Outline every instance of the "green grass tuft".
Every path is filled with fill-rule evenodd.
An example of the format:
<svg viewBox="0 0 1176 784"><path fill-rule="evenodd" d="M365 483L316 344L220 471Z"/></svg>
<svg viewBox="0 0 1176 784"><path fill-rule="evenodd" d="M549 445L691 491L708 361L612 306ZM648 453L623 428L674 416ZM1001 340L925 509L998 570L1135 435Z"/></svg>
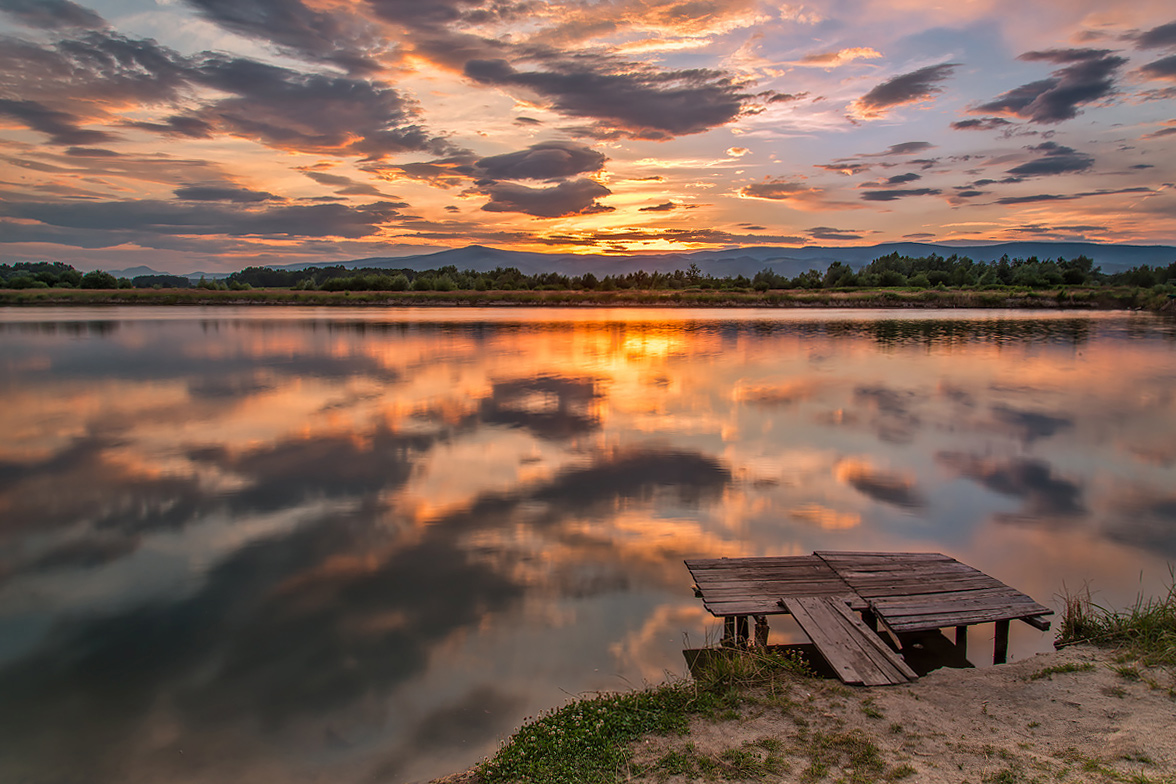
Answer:
<svg viewBox="0 0 1176 784"><path fill-rule="evenodd" d="M1106 647L1117 648L1124 655L1148 666L1176 666L1176 581L1170 583L1166 595L1154 598L1139 597L1133 606L1125 610L1117 611L1094 604L1088 591L1065 597L1065 608L1056 643L1059 647L1073 643L1086 642Z"/></svg>

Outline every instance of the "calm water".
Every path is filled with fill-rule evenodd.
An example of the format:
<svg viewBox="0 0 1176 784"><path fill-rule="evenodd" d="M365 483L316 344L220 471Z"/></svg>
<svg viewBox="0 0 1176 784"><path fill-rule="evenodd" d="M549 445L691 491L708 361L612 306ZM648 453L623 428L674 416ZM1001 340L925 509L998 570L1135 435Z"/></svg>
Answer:
<svg viewBox="0 0 1176 784"><path fill-rule="evenodd" d="M586 690L623 688L682 672L682 642L702 643L717 626L694 598L683 557L808 553L815 549L936 550L955 556L1056 607L1059 593L1087 585L1103 603L1120 604L1165 585L1176 554L1176 326L1148 315L712 311L180 309L0 310L0 781L39 783L402 782L453 772L486 754L524 718ZM1053 635L1014 625L1012 658L1048 649ZM971 632L975 659L990 653L991 625ZM774 641L792 639L796 627L777 623Z"/></svg>

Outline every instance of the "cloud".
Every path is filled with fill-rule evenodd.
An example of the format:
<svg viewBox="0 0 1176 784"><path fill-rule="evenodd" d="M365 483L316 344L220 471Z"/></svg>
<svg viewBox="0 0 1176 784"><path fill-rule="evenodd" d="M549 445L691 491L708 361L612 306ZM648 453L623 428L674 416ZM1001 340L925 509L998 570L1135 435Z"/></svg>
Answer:
<svg viewBox="0 0 1176 784"><path fill-rule="evenodd" d="M806 230L809 236L816 240L841 241L850 241L862 239L862 234L851 231L837 229L830 227L814 227Z"/></svg>
<svg viewBox="0 0 1176 784"><path fill-rule="evenodd" d="M808 67L834 68L859 59L873 59L882 58L882 54L872 48L866 47L855 47L842 49L838 51L808 55L790 64Z"/></svg>
<svg viewBox="0 0 1176 784"><path fill-rule="evenodd" d="M608 159L605 155L590 148L572 142L558 141L548 141L533 145L524 150L478 159L475 165L479 174L486 178L496 180L517 180L524 179L554 181L580 174L600 171Z"/></svg>
<svg viewBox="0 0 1176 784"><path fill-rule="evenodd" d="M662 203L650 206L639 208L639 212L667 212L676 209L680 206L671 201L667 201Z"/></svg>
<svg viewBox="0 0 1176 784"><path fill-rule="evenodd" d="M855 204L833 201L827 198L823 189L806 185L802 179L783 177L776 178L766 177L761 181L741 187L737 192L739 197L787 202L792 208L804 210L841 209L854 209Z"/></svg>
<svg viewBox="0 0 1176 784"><path fill-rule="evenodd" d="M600 183L587 179L568 180L551 187L534 188L514 183L492 183L482 190L491 200L481 208L487 212L517 212L545 218L553 218L579 214L591 214L610 211L614 209L595 201L601 197L609 195L611 191Z"/></svg>
<svg viewBox="0 0 1176 784"><path fill-rule="evenodd" d="M449 144L431 136L415 122L416 109L395 90L370 80L324 74L307 74L246 59L212 55L193 70L193 78L202 85L232 94L196 111L195 115L225 133L256 140L275 148L336 155L362 155L374 160L398 152L429 150L436 153L448 152Z"/></svg>
<svg viewBox="0 0 1176 784"><path fill-rule="evenodd" d="M1143 66L1139 69L1142 74L1153 79L1157 79L1176 80L1176 55L1170 55Z"/></svg>
<svg viewBox="0 0 1176 784"><path fill-rule="evenodd" d="M1134 38L1137 48L1160 48L1172 46L1176 46L1176 21L1174 21L1148 30Z"/></svg>
<svg viewBox="0 0 1176 784"><path fill-rule="evenodd" d="M1128 61L1106 50L1083 49L1069 49L1026 52L1018 58L1030 62L1044 61L1067 66L1053 72L1050 78L1023 85L1007 92L992 101L979 105L970 111L974 113L1014 116L1040 124L1054 124L1077 116L1080 106L1108 97L1114 93L1117 70Z"/></svg>
<svg viewBox="0 0 1176 784"><path fill-rule="evenodd" d="M861 199L868 201L892 201L903 198L915 196L933 195L937 195L941 193L940 189L924 188L916 189L903 189L869 190L862 192Z"/></svg>
<svg viewBox="0 0 1176 784"><path fill-rule="evenodd" d="M47 29L82 28L92 29L105 27L106 23L97 13L67 0L0 0L0 11L9 14L19 22L29 26Z"/></svg>
<svg viewBox="0 0 1176 784"><path fill-rule="evenodd" d="M1162 128L1142 136L1141 139L1150 139L1159 138L1176 134L1176 120L1170 120L1165 123L1166 127ZM1136 164L1129 168L1136 169L1154 168L1154 166L1149 164Z"/></svg>
<svg viewBox="0 0 1176 784"><path fill-rule="evenodd" d="M196 201L226 201L238 203L253 203L281 199L271 193L229 185L215 185L211 186L187 186L175 189L174 194L178 199Z"/></svg>
<svg viewBox="0 0 1176 784"><path fill-rule="evenodd" d="M952 452L942 452L936 455L937 462L964 477L971 479L991 491L1024 500L1023 507L1017 515L1005 515L1001 518L1015 520L1082 516L1086 514L1081 487L1072 481L1054 475L1052 467L1043 461L1030 459L995 460Z"/></svg>
<svg viewBox="0 0 1176 784"><path fill-rule="evenodd" d="M878 85L850 105L850 110L853 115L861 119L874 119L882 117L892 108L928 100L944 89L938 85L951 76L958 63L943 63L938 65L928 66L906 74L902 74Z"/></svg>
<svg viewBox="0 0 1176 784"><path fill-rule="evenodd" d="M107 132L80 128L78 117L69 113L52 109L36 101L0 99L0 115L8 116L22 122L30 128L48 135L52 143L66 145L81 145L112 141L117 138Z"/></svg>
<svg viewBox="0 0 1176 784"><path fill-rule="evenodd" d="M819 168L849 176L860 174L869 171L871 164L861 163L841 163L836 162L828 164L817 164L813 167Z"/></svg>
<svg viewBox="0 0 1176 784"><path fill-rule="evenodd" d="M369 25L364 25L358 17L311 9L300 0L184 0L205 18L226 29L245 36L270 41L286 52L308 59L336 64L351 72L374 72L380 69L378 60L363 53L364 49L377 49Z"/></svg>
<svg viewBox="0 0 1176 784"><path fill-rule="evenodd" d="M997 117L983 117L985 118L972 119L957 121L951 123L950 128L957 130L994 130L1012 125L1010 121Z"/></svg>
<svg viewBox="0 0 1176 784"><path fill-rule="evenodd" d="M769 104L776 103L785 103L799 101L809 96L810 92L790 93L781 93L770 91L766 96L765 102Z"/></svg>
<svg viewBox="0 0 1176 784"><path fill-rule="evenodd" d="M726 150L726 156L734 158L739 158L748 154L752 151L745 147L737 146L735 147L731 147Z"/></svg>
<svg viewBox="0 0 1176 784"><path fill-rule="evenodd" d="M839 462L835 468L835 474L838 479L849 484L860 492L876 501L906 509L921 508L925 503L912 478L898 473L886 471L875 468L867 462L859 459L846 459Z"/></svg>
<svg viewBox="0 0 1176 784"><path fill-rule="evenodd" d="M1044 176L1086 171L1094 165L1094 158L1071 148L1052 142L1046 142L1028 149L1032 151L1044 153L1044 156L1007 170L1007 173L1019 177Z"/></svg>
<svg viewBox="0 0 1176 784"><path fill-rule="evenodd" d="M885 184L898 185L914 181L921 179L921 175L914 173L906 173L888 177Z"/></svg>
<svg viewBox="0 0 1176 784"><path fill-rule="evenodd" d="M464 65L465 75L479 84L519 88L550 101L550 108L570 116L597 119L600 123L584 132L607 137L612 133L648 139L663 139L698 133L726 124L741 115L744 103L752 97L740 91L740 85L718 70L697 69L665 72L630 66L622 71L621 64L595 58L563 59L548 58L546 64L551 70L518 70L505 59L471 60Z"/></svg>
<svg viewBox="0 0 1176 784"><path fill-rule="evenodd" d="M1141 186L1118 189L1108 189L1070 194L1041 194L1011 197L1004 197L996 200L995 204L1008 205L1014 205L1039 202L1062 201L1068 201L1096 196L1117 195L1123 194L1144 193L1150 194L1157 192L1151 188Z"/></svg>
<svg viewBox="0 0 1176 784"><path fill-rule="evenodd" d="M271 206L254 209L245 209L212 203L199 205L150 200L119 202L50 203L46 202L0 203L0 216L40 221L51 226L86 230L98 236L108 232L131 232L140 234L302 237L337 237L356 238L369 236L380 226L398 216L398 210L408 205L392 202L379 202L356 206L333 204Z"/></svg>

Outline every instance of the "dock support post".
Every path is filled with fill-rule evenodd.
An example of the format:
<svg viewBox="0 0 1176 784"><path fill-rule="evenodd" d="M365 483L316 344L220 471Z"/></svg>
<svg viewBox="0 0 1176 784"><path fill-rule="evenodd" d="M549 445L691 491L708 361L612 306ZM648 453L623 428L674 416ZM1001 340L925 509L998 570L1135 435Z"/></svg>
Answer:
<svg viewBox="0 0 1176 784"><path fill-rule="evenodd" d="M736 634L737 642L741 645L746 646L750 638L749 627L749 617L745 615L736 616Z"/></svg>
<svg viewBox="0 0 1176 784"><path fill-rule="evenodd" d="M770 630L766 615L755 615L754 641L755 647L766 648L768 645Z"/></svg>
<svg viewBox="0 0 1176 784"><path fill-rule="evenodd" d="M967 631L968 627L964 625L955 627L955 643L960 654L966 658L968 641Z"/></svg>
<svg viewBox="0 0 1176 784"><path fill-rule="evenodd" d="M723 619L723 635L720 643L722 647L734 647L736 643L736 618L733 616L725 616Z"/></svg>
<svg viewBox="0 0 1176 784"><path fill-rule="evenodd" d="M1010 622L1009 620L996 621L995 628L995 634L993 664L1001 664L1006 663L1007 659L1008 641Z"/></svg>

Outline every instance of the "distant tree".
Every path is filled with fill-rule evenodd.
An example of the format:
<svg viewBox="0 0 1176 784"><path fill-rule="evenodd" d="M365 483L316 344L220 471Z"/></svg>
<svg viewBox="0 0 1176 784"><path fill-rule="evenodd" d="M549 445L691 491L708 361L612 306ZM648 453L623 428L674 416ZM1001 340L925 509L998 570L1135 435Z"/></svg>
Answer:
<svg viewBox="0 0 1176 784"><path fill-rule="evenodd" d="M99 270L94 270L83 275L80 282L81 288L92 289L114 289L118 287L118 281L113 275L107 272Z"/></svg>

